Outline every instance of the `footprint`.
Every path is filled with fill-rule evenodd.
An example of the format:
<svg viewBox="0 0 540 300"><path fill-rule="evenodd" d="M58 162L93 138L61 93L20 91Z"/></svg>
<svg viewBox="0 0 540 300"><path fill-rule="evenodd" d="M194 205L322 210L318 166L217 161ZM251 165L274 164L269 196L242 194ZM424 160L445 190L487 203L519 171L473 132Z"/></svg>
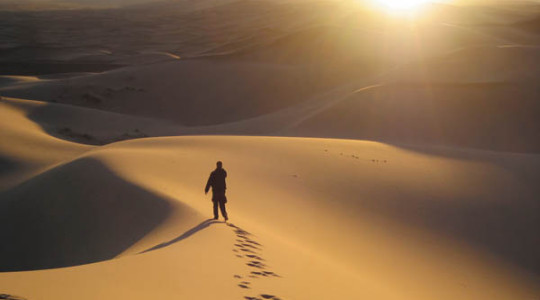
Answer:
<svg viewBox="0 0 540 300"><path fill-rule="evenodd" d="M241 229L236 229L235 232L238 235L246 236L251 234L250 233Z"/></svg>
<svg viewBox="0 0 540 300"><path fill-rule="evenodd" d="M269 271L264 271L262 272L266 275L269 275L279 277L279 275L273 272Z"/></svg>
<svg viewBox="0 0 540 300"><path fill-rule="evenodd" d="M240 279L243 277L240 275L235 274L234 277L235 278Z"/></svg>
<svg viewBox="0 0 540 300"><path fill-rule="evenodd" d="M261 294L260 296L264 299L280 300L279 299L279 298L273 295L267 294Z"/></svg>
<svg viewBox="0 0 540 300"><path fill-rule="evenodd" d="M262 271L260 272L256 271L252 271L250 274L259 276L268 277L268 276L281 277L281 276L273 272L269 271Z"/></svg>
<svg viewBox="0 0 540 300"><path fill-rule="evenodd" d="M230 223L226 225L228 225L228 226L233 228L235 229L234 232L238 235L250 235L250 233L238 227L231 223Z"/></svg>
<svg viewBox="0 0 540 300"><path fill-rule="evenodd" d="M244 289L250 289L250 287L246 285L242 284L238 284L238 286Z"/></svg>
<svg viewBox="0 0 540 300"><path fill-rule="evenodd" d="M245 241L259 246L263 246L261 244L255 241L251 240L247 240Z"/></svg>
<svg viewBox="0 0 540 300"><path fill-rule="evenodd" d="M261 249L257 247L249 244L240 244L245 247L249 247L253 249L259 250Z"/></svg>
<svg viewBox="0 0 540 300"><path fill-rule="evenodd" d="M264 272L264 276L268 276L281 277L281 276L273 272L269 271L264 271L263 274Z"/></svg>
<svg viewBox="0 0 540 300"><path fill-rule="evenodd" d="M259 264L251 262L249 263L245 264L251 267L259 268L260 269L264 269L265 267L265 265L263 264Z"/></svg>
<svg viewBox="0 0 540 300"><path fill-rule="evenodd" d="M264 259L256 255L248 254L250 255L247 255L245 256L250 258L259 260L264 261Z"/></svg>
<svg viewBox="0 0 540 300"><path fill-rule="evenodd" d="M255 297L245 296L244 299L249 300L261 300L261 298Z"/></svg>

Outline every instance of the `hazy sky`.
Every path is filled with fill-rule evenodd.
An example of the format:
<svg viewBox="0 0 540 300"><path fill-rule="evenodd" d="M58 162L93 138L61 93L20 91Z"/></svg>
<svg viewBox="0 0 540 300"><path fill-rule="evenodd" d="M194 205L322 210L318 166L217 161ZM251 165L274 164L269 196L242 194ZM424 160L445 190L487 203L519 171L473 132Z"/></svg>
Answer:
<svg viewBox="0 0 540 300"><path fill-rule="evenodd" d="M0 0L0 3L20 3L24 2L35 3L52 3L57 2L68 3L87 4L89 5L99 3L122 4L138 3L143 2L160 2L165 0ZM453 2L463 4L488 3L496 4L499 3L505 3L528 2L533 2L540 3L540 0L433 0L433 2ZM362 0L366 2L369 2L369 0ZM177 0L170 0L173 1L179 1Z"/></svg>
<svg viewBox="0 0 540 300"><path fill-rule="evenodd" d="M121 6L125 5L149 2L155 2L172 1L185 2L190 0L0 0L0 9L12 7L15 8L33 7L40 8L47 7L52 8L52 6L57 7L61 7L63 6L68 8L85 7ZM448 2L463 5L486 4L496 5L499 4L514 4L522 2L536 3L540 3L540 0L434 0L431 2ZM316 1L321 1L319 0L289 0L292 2L299 1L303 2ZM369 3L376 0L349 0L352 1L356 1ZM289 1L287 0L265 0L268 1ZM348 1L346 0L328 0L331 1ZM231 1L223 1L227 3ZM220 0L214 0L217 2Z"/></svg>

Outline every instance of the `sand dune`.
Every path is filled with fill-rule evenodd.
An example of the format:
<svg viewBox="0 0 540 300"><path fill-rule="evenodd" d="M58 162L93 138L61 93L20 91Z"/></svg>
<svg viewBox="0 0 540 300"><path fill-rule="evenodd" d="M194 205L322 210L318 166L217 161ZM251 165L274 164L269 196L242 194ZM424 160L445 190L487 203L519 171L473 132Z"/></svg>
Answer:
<svg viewBox="0 0 540 300"><path fill-rule="evenodd" d="M376 30L389 33L389 26L404 29L398 22L368 10L359 3L335 1L308 2L300 1L257 1L253 2L239 1L210 1L166 1L137 5L121 9L93 9L34 11L0 11L0 36L4 43L0 51L1 55L0 61L23 63L40 61L81 63L86 62L118 64L122 63L137 64L170 59L166 56L155 56L151 59L137 60L141 52L167 52L180 57L191 57L213 54L224 54L220 48L234 41L243 41L235 50L271 43L275 38L308 34L303 32L313 27L337 26L347 29ZM440 26L440 24L451 24L474 31L480 24L487 30L503 31L507 31L502 25L515 24L528 21L536 17L534 9L522 8L518 10L480 7L460 7L449 5L435 5L420 27ZM424 42L426 46L435 46L443 41L456 42L468 33L454 29L455 33L431 31L435 34ZM402 35L401 45L408 47L405 36L414 36L414 31L409 33L402 31L398 36ZM39 39L21 39L16 37L29 35L33 32L40 32ZM513 26L519 30L530 26ZM264 35L274 31L279 35ZM80 21L74 23L73 18Z"/></svg>
<svg viewBox="0 0 540 300"><path fill-rule="evenodd" d="M465 25L495 24L508 25L512 23L521 21L525 18L531 17L531 13L537 12L539 6L535 3L524 1L500 1L494 0L499 3L495 5L489 1L475 1L462 1L465 6L440 4L432 5L430 14L427 14L434 20Z"/></svg>
<svg viewBox="0 0 540 300"><path fill-rule="evenodd" d="M38 77L34 76L0 76L0 87L3 86L12 86L21 83L37 81L41 80Z"/></svg>
<svg viewBox="0 0 540 300"><path fill-rule="evenodd" d="M100 74L53 80L22 82L7 85L0 89L3 94L29 99L40 99L126 114L132 114L159 119L168 119L175 123L189 126L179 130L173 129L161 130L144 122L138 127L133 120L121 130L107 133L107 127L77 130L95 136L108 136L104 140L114 141L113 136L150 126L154 129L144 131L145 135L192 134L235 134L313 136L371 139L397 143L430 143L506 151L535 152L539 150L536 137L538 128L535 116L538 112L536 79L540 74L535 66L540 63L537 46L491 46L466 47L423 61L405 64L384 72L384 63L370 61L363 64L341 64L295 65L270 64L264 61L258 63L227 59L188 60L121 69ZM354 91L377 85L385 86L372 91L355 93ZM285 52L282 58L299 56L301 52ZM404 131L402 124L409 124L410 128ZM297 49L285 46L280 49ZM169 123L169 129L177 126Z"/></svg>
<svg viewBox="0 0 540 300"><path fill-rule="evenodd" d="M91 159L84 158L55 168L37 176L2 195L2 218L8 224L0 237L5 241L9 241L9 247L3 247L0 255L2 259L0 267L2 271L11 271L45 269L76 265L114 258L128 247L137 241L168 216L169 207L168 203L116 178L112 172ZM106 198L99 190L116 191ZM63 184L68 188L57 188Z"/></svg>
<svg viewBox="0 0 540 300"><path fill-rule="evenodd" d="M270 44L254 49L242 49L240 59L245 60L254 60L266 62L293 64L316 64L333 65L337 68L343 69L343 65L354 63L359 67L375 62L384 62L390 65L428 59L466 46L483 45L495 45L499 42L497 39L458 27L446 25L423 24L408 28L397 24L388 24L379 28L371 28L367 30L363 28L332 26L321 26L309 28L282 36Z"/></svg>
<svg viewBox="0 0 540 300"><path fill-rule="evenodd" d="M116 9L39 10L31 2L26 11L0 11L0 220L0 298L21 299L243 299L247 300L324 299L539 299L540 295L539 182L540 177L539 72L539 35L534 29L537 4L488 6L433 5L418 19L372 11L360 3L288 1L169 1L123 6L124 1L92 3L120 6ZM222 160L227 171L229 223L211 219L211 196L204 196L204 184L217 159Z"/></svg>
<svg viewBox="0 0 540 300"><path fill-rule="evenodd" d="M13 293L31 298L52 296L47 287L60 280L70 288L53 292L57 299L69 298L73 289L77 289L83 300L91 294L87 289L99 290L105 299L117 297L142 279L138 273L143 272L147 288L126 293L135 299L149 297L148 290L165 298L177 294L203 299L217 295L200 285L209 280L205 265L217 264L210 278L224 277L217 286L226 296L268 294L294 299L354 295L384 299L412 298L473 299L484 298L507 299L533 297L538 293L536 280L538 240L532 228L536 228L538 156L520 155L432 148L404 149L377 143L339 140L236 137L149 138L115 144L90 152L81 158L42 174L4 193L10 211L33 211L21 214L33 219L7 217L12 225L21 227L28 239L3 234L2 238L19 251L3 254L3 268L33 269L98 261L123 253L118 259L92 265L42 272L2 273L0 277ZM200 192L213 157L225 160L230 168L230 210L235 224L254 235L236 233L262 245L253 249L244 245L235 246L234 234L223 224L201 224L209 210L209 203ZM108 279L98 279L85 289L80 282L106 272ZM267 279L255 272L269 271L281 276ZM251 266L249 255L262 258L260 266ZM172 278L194 284L177 286L168 281ZM168 288L157 291L158 279L165 281ZM198 271L194 271L188 261L199 260ZM236 286L247 280L250 290ZM515 190L523 191L518 200L512 196Z"/></svg>
<svg viewBox="0 0 540 300"><path fill-rule="evenodd" d="M536 117L540 111L537 102L539 91L535 89L531 91L527 85L498 83L458 84L411 84L395 84L360 92L317 114L305 119L300 123L282 132L298 136L321 136L385 141L397 143L416 144L458 145L467 147L515 152L532 152L537 153L540 149L537 137L540 128L536 124Z"/></svg>
<svg viewBox="0 0 540 300"><path fill-rule="evenodd" d="M158 294L162 297L182 296L203 299L216 296L216 292L232 297L275 295L281 298L305 299L357 295L380 299L418 298L467 299L525 299L537 295L538 241L533 228L537 228L538 156L428 147L404 148L378 143L346 140L238 137L179 137L146 139L116 143L103 147L87 147L76 156L64 156L63 162L2 192L2 218L9 221L2 231L2 239L12 247L2 249L2 270L26 270L77 265L92 262L101 263L51 270L0 274L3 283L13 294L33 298L69 299L75 291L84 299L94 297L97 290L105 299L127 296L137 299ZM230 173L229 210L238 228L229 228L222 223L203 222L209 214L209 201L201 192L208 170L216 159L224 160ZM16 107L23 115L10 123L22 126L34 105L10 99L1 109L7 114ZM20 152L23 134L10 136L10 144L4 144L4 157ZM215 289L202 288L209 278L221 278ZM50 137L51 147L61 150L65 142ZM39 134L40 128L26 126L28 134ZM62 281L63 289L49 288ZM142 283L146 289L132 289ZM195 270L189 261L198 261Z"/></svg>
<svg viewBox="0 0 540 300"><path fill-rule="evenodd" d="M302 102L322 91L342 83L341 78L319 77L320 73L310 73L303 69L298 69L275 65L231 62L220 62L204 60L188 60L183 61L144 66L136 69L127 68L96 75L48 82L38 82L2 88L0 92L4 95L27 99L46 100L124 113L174 120L181 124L192 125L220 124L265 114Z"/></svg>
<svg viewBox="0 0 540 300"><path fill-rule="evenodd" d="M21 109L25 111L27 117L37 124L50 135L84 144L92 144L101 145L125 139L165 135L177 135L183 133L183 127L167 121L145 118L106 112L98 110L61 104L9 98L3 98L3 103L11 107Z"/></svg>
<svg viewBox="0 0 540 300"><path fill-rule="evenodd" d="M519 28L525 29L533 33L534 33L538 34L540 27L540 18L537 17L532 19L516 23L516 24L513 25Z"/></svg>
<svg viewBox="0 0 540 300"><path fill-rule="evenodd" d="M534 66L540 62L540 49L535 46L507 45L468 47L450 52L431 61L408 64L400 67L395 72L389 73L385 79L389 81L436 83L440 82L453 83L472 83L501 82L526 84L531 83L529 90L536 90L535 82L540 72Z"/></svg>
<svg viewBox="0 0 540 300"><path fill-rule="evenodd" d="M44 170L67 159L73 158L79 155L91 147L58 139L50 136L37 124L33 122L26 117L27 112L23 109L9 105L2 99L0 103L2 117L0 119L2 129L0 132L1 140L5 142L0 143L0 163L2 171L1 174L0 188L5 188L11 186L31 177ZM35 155L37 151L40 155Z"/></svg>

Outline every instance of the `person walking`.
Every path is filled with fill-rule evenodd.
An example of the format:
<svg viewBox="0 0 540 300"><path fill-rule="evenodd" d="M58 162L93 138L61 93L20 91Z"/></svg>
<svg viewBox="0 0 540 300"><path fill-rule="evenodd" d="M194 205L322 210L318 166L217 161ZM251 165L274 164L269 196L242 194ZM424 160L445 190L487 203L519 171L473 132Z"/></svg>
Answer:
<svg viewBox="0 0 540 300"><path fill-rule="evenodd" d="M227 203L227 199L225 195L226 187L226 183L225 179L227 176L227 172L223 169L222 162L218 161L216 164L216 170L212 171L208 179L205 189L205 194L207 194L211 186L212 189L212 195L213 207L214 219L218 219L219 216L218 211L218 205L221 213L226 222L228 220L228 216L226 210L225 204Z"/></svg>

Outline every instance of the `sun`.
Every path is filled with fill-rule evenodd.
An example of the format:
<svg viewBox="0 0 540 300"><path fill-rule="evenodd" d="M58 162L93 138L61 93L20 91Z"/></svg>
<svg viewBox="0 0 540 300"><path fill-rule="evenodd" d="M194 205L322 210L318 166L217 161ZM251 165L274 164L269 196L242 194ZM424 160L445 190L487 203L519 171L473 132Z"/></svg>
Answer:
<svg viewBox="0 0 540 300"><path fill-rule="evenodd" d="M397 11L413 11L418 9L430 2L434 2L431 0L374 0L378 5L390 10Z"/></svg>

